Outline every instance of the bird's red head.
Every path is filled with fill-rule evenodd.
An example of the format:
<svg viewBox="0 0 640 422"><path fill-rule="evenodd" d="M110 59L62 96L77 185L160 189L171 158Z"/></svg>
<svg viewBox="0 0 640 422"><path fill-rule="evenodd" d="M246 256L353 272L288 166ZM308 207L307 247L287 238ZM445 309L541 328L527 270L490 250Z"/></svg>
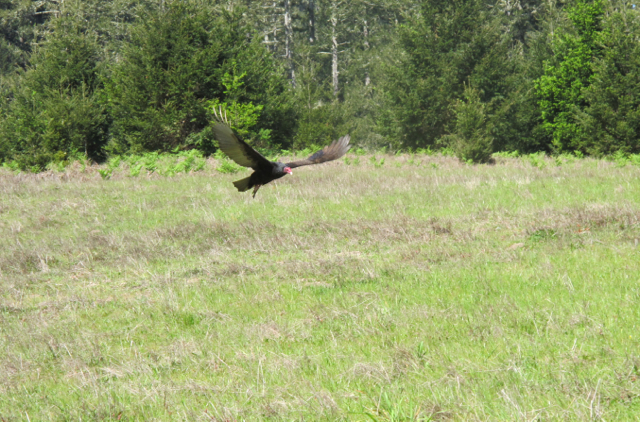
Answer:
<svg viewBox="0 0 640 422"><path fill-rule="evenodd" d="M290 167L286 167L283 169L284 173L288 174L292 174L292 171Z"/></svg>

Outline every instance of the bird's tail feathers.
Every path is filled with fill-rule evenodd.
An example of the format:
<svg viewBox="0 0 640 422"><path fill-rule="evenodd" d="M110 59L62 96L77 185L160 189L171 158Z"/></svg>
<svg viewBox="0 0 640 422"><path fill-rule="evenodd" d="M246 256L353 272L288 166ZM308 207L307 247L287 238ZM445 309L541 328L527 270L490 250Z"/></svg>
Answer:
<svg viewBox="0 0 640 422"><path fill-rule="evenodd" d="M251 188L250 183L250 175L249 177L233 182L234 186L238 189L239 192L244 192L250 189Z"/></svg>

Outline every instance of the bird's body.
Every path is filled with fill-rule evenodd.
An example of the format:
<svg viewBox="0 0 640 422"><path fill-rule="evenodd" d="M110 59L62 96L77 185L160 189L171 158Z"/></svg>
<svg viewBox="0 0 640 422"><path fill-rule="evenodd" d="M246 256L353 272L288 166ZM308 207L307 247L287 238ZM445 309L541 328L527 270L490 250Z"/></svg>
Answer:
<svg viewBox="0 0 640 422"><path fill-rule="evenodd" d="M264 185L274 180L281 178L287 174L292 174L291 170L285 171L285 164L278 162L270 162L270 164L276 164L270 168L258 168L249 177L234 182L234 185L241 193L255 187L254 196L260 186Z"/></svg>
<svg viewBox="0 0 640 422"><path fill-rule="evenodd" d="M241 192L254 188L254 197L260 187L287 174L293 174L291 169L302 166L321 163L339 158L349 150L349 134L343 137L305 159L287 163L269 161L245 142L237 137L231 129L227 120L221 113L215 113L218 121L212 129L222 151L239 165L252 168L254 172L249 177L234 182L234 186Z"/></svg>

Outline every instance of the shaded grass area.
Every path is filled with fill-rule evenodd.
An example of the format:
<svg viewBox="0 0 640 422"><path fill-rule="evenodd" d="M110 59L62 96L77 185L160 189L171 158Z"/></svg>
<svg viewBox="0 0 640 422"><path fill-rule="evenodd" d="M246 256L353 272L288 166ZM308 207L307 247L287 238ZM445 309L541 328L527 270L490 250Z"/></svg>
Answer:
<svg viewBox="0 0 640 422"><path fill-rule="evenodd" d="M468 166L442 156L386 156L384 161L362 157L302 170L260 190L256 199L237 193L230 183L244 174L226 175L207 167L201 172L165 178L153 174L134 178L115 173L106 181L93 168L35 175L0 173L0 418L7 420L261 420L523 420L546 419L593 420L636 420L640 410L640 246L640 168L587 159L541 166L515 158L499 158L494 166Z"/></svg>

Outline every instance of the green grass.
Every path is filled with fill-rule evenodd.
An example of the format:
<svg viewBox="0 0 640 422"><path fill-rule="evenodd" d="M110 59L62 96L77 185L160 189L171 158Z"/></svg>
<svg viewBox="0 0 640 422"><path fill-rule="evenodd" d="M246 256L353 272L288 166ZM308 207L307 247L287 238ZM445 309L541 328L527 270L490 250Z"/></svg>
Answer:
<svg viewBox="0 0 640 422"><path fill-rule="evenodd" d="M640 169L636 166L585 158L558 163L548 158L497 157L495 166L469 166L449 157L416 154L345 160L294 170L294 174L262 188L256 198L236 192L231 182L248 173L222 174L211 160L197 172L173 171L173 178L135 167L112 170L105 181L94 165L32 175L0 169L0 420L335 420L388 421L423 420L639 420L640 399Z"/></svg>

